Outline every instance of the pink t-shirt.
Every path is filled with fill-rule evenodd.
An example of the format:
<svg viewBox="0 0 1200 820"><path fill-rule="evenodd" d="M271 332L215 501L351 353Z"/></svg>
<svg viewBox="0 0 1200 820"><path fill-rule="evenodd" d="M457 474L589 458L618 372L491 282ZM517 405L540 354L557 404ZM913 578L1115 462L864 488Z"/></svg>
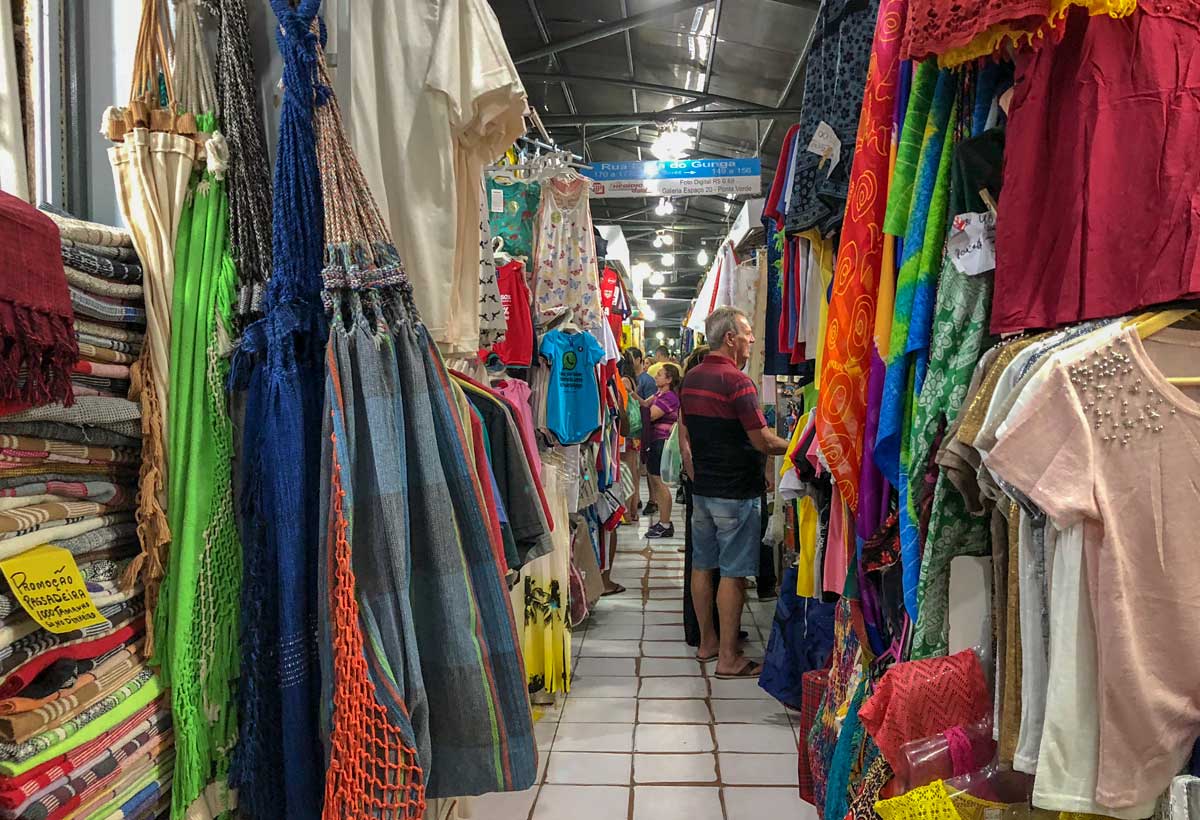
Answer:
<svg viewBox="0 0 1200 820"><path fill-rule="evenodd" d="M1195 375L1200 361L1200 333L1166 329L1143 341L1132 330L1077 362L1057 364L987 457L986 466L1044 510L1060 529L1082 522L1084 556L1098 639L1099 769L1095 799L1102 805L1118 808L1155 800L1187 760L1200 727L1200 557L1196 546L1200 519L1200 389L1171 386L1163 375Z"/></svg>
<svg viewBox="0 0 1200 820"><path fill-rule="evenodd" d="M540 479L542 466L537 449L530 400L531 390L527 383L519 379L507 379L501 382L492 385L492 389L507 399L515 406L517 413L517 422L520 427L524 441L531 456L529 460L536 476Z"/></svg>

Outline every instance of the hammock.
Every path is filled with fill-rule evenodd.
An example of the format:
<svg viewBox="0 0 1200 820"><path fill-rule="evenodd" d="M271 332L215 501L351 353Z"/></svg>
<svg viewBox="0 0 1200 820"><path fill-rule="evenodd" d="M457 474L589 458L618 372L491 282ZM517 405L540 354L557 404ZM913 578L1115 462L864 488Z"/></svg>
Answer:
<svg viewBox="0 0 1200 820"><path fill-rule="evenodd" d="M494 557L503 550L487 521L479 476L471 471L468 445L444 364L416 310L401 261L347 138L321 55L318 69L328 100L316 110L317 150L325 209L326 266L323 272L325 304L333 318L326 358L326 409L321 498L323 530L319 602L329 758L323 816L348 820L421 818L426 799L528 789L536 779L537 755L516 628L507 590Z"/></svg>
<svg viewBox="0 0 1200 820"><path fill-rule="evenodd" d="M284 63L282 99L274 183L272 274L263 299L263 317L246 328L233 362L232 384L244 393L245 419L241 451L245 458L240 505L244 554L241 612L242 652L239 685L239 737L229 781L238 790L239 812L250 818L318 819L324 785L323 752L320 746L315 596L319 525L317 504L323 365L321 356L329 333L320 299L322 258L323 212L313 133L314 106L326 95L316 77L316 35L311 31L320 0L302 0L294 10L286 0L271 0L278 21L277 40Z"/></svg>

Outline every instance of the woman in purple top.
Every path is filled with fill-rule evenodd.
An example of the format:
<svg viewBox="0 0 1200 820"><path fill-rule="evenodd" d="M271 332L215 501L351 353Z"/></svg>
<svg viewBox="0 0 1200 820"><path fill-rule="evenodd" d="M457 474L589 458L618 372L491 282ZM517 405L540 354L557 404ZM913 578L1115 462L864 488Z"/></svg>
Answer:
<svg viewBox="0 0 1200 820"><path fill-rule="evenodd" d="M648 479L651 499L658 505L659 521L651 526L646 533L647 538L674 538L673 525L670 520L672 501L672 493L661 478L661 460L664 447L678 418L680 405L678 391L681 381L681 374L678 366L673 363L666 363L656 371L655 380L657 392L650 397L642 400L642 404L649 409L650 430L646 438L648 442L647 463Z"/></svg>

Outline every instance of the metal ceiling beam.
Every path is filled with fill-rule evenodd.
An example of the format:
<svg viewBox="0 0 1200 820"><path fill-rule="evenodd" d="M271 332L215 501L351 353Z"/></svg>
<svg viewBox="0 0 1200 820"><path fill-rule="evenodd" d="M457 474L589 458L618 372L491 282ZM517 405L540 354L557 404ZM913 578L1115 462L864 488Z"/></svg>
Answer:
<svg viewBox="0 0 1200 820"><path fill-rule="evenodd" d="M706 4L709 0L698 2L694 0L679 0L652 10L629 16L597 27L557 42L548 42L542 47L514 57L513 62L518 65L556 54L562 51L584 45L633 29L662 18Z"/></svg>
<svg viewBox="0 0 1200 820"><path fill-rule="evenodd" d="M639 124L633 125L626 125L594 133L589 136L589 140L594 142L603 140L633 131L636 131ZM709 104L709 100L702 98L697 99L656 113L663 115L675 115L691 111ZM580 139L574 139L563 143L565 148L580 143ZM675 116L670 116L669 118L674 120Z"/></svg>
<svg viewBox="0 0 1200 820"><path fill-rule="evenodd" d="M551 38L539 5L536 0L527 0L527 4L540 38L544 44L551 44ZM569 85L565 82L559 82L560 88L569 111L573 114L578 112ZM586 129L581 129L581 141L584 155L590 158L589 146L587 140ZM552 55L551 60L552 65L559 71L565 71L566 67L557 55Z"/></svg>
<svg viewBox="0 0 1200 820"><path fill-rule="evenodd" d="M714 94L708 92L614 77L573 74L534 72L521 72L521 78L526 81L553 83L563 81L585 83L604 84L670 96L693 98L707 98L710 102L739 107L762 106L754 101Z"/></svg>
<svg viewBox="0 0 1200 820"><path fill-rule="evenodd" d="M635 113L560 115L545 115L541 118L547 127L601 125L620 125L631 126L655 124L664 124L673 120L679 119L679 115L671 110L666 111ZM797 116L800 112L800 108L751 108L749 109L729 109L713 111L695 111L687 114L687 120L698 122L709 122L751 119L771 119Z"/></svg>
<svg viewBox="0 0 1200 820"><path fill-rule="evenodd" d="M803 72L814 43L817 32L816 18L814 21L802 50L794 63L787 82L776 102L776 108L780 108L786 103ZM759 141L759 155L771 134L775 123L773 119L763 132Z"/></svg>
<svg viewBox="0 0 1200 820"><path fill-rule="evenodd" d="M703 86L703 92L705 96L711 96L709 92L712 78L713 67L722 11L722 0L715 0L713 24L713 28L706 57L705 70L705 80ZM695 146L699 148L702 138L704 122L700 122L697 126ZM684 213L686 214L691 201L684 203Z"/></svg>

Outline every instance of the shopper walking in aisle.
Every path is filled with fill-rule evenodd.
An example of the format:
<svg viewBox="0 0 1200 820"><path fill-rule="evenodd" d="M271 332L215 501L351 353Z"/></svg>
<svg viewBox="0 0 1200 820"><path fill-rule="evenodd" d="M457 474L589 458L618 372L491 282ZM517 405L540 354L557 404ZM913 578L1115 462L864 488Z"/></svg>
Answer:
<svg viewBox="0 0 1200 820"><path fill-rule="evenodd" d="M634 363L636 389L640 402L653 397L658 390L653 376L647 371L645 359L642 350L634 346L628 349ZM646 461L649 442L650 428L649 411L642 405L642 437L640 443L640 471L636 474L638 478L637 500L640 504L640 476L648 476ZM641 511L644 515L651 515L657 512L657 507L652 496Z"/></svg>
<svg viewBox="0 0 1200 820"><path fill-rule="evenodd" d="M742 372L755 340L747 314L735 307L720 307L707 318L704 331L712 351L688 373L682 387L679 441L683 468L693 484L693 543L691 593L700 631L699 661L717 660L716 676L722 679L758 676L762 665L739 655L738 640L745 594L745 579L758 574L762 495L765 490L765 456L785 454L789 443L770 430L760 409L756 385ZM720 622L719 640L711 615L715 595ZM720 580L715 592L711 570L720 569Z"/></svg>
<svg viewBox="0 0 1200 820"><path fill-rule="evenodd" d="M651 526L646 533L647 538L674 538L674 528L671 522L672 498L671 490L661 478L661 461L663 451L679 416L680 401L678 393L682 378L679 368L673 363L665 363L655 377L656 393L649 398L642 400L642 405L649 411L650 431L647 440L646 462L651 499L658 509L659 521Z"/></svg>

